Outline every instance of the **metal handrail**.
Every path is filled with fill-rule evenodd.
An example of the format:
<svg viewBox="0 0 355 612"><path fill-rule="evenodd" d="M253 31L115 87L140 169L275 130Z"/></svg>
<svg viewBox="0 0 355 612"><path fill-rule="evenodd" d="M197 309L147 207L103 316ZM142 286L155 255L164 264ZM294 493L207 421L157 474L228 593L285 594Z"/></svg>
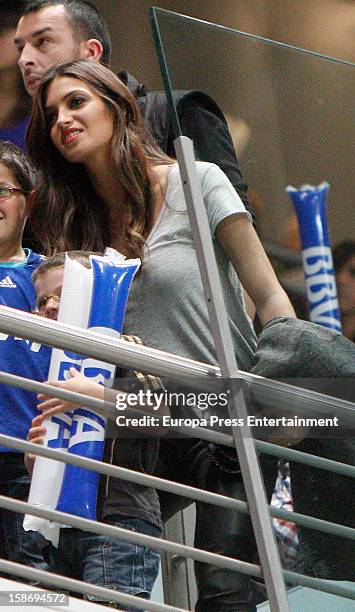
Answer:
<svg viewBox="0 0 355 612"><path fill-rule="evenodd" d="M182 380L186 383L188 370L192 380L199 378L206 380L220 377L218 368L151 349L139 346L138 352L134 345L116 340L115 345L105 337L95 333L39 318L4 307L0 307L0 330L69 350L74 342L77 352L129 367L133 360L137 367ZM103 529L117 530L109 533L125 540L152 546L156 548L251 575L261 576L261 567L169 542L114 527L47 509L34 507L24 502L0 496L0 506L20 512L31 514L98 533ZM45 456L131 481L186 496L199 500L235 508L242 512L248 512L247 503L204 491L110 465L42 447L23 441L0 435L0 443L22 451ZM244 379L274 389L281 390L282 398L289 395L318 406L322 405L329 409L331 401L333 414L335 407L351 417L355 414L353 404L314 392L296 388L238 371L236 375ZM270 508L270 514L312 528L343 537L355 539L355 530L347 527L280 509ZM283 570L284 579L291 584L306 586L355 600L355 592L351 589L322 580ZM11 375L0 373L0 380L5 381L6 376L10 376L7 382L19 387L24 384L33 390L45 392L70 400L83 399L81 395ZM305 453L280 447L276 448L270 443L256 441L261 451L271 454L285 453L292 457L296 454L301 462ZM319 458L317 467L326 468L327 463L336 471L350 468L349 475L353 475L352 467ZM114 404L85 397L85 404L95 409L99 409L98 402L104 407L114 409ZM209 434L222 438L229 447L235 445L230 436L205 430ZM159 608L154 602L146 609L165 610L166 606ZM53 575L48 573L48 583ZM195 428L193 436L199 436ZM138 604L130 602L134 608ZM58 337L63 332L64 338ZM83 340L78 347L78 340Z"/></svg>
<svg viewBox="0 0 355 612"><path fill-rule="evenodd" d="M98 333L40 317L8 307L0 306L0 332L7 333L72 352L75 345L75 352L123 367L138 369L192 385L203 382L205 391L211 389L216 390L216 383L219 379L223 385L220 369L216 366L178 356L174 354L116 339L113 343L110 338ZM266 390L273 405L279 400L284 410L292 412L300 408L322 410L334 414L334 410L338 409L338 415L352 422L355 417L355 404L351 402L299 387L269 379L237 369L234 377L253 384L253 389L261 389L264 398Z"/></svg>
<svg viewBox="0 0 355 612"><path fill-rule="evenodd" d="M42 393L54 396L67 401L79 403L99 412L112 419L114 419L117 414L115 403L97 399L88 396L56 387L48 384L35 381L22 377L0 371L0 383L4 383L9 385L38 393ZM301 462L311 466L327 470L349 477L355 478L355 466L350 465L324 458L311 455L295 449L287 448L263 441L259 440L255 440L256 447L261 452L278 457L280 457L297 462ZM185 426L172 426L171 430L179 434L196 437L212 442L234 448L234 441L232 436L201 427L194 428L192 433L191 427ZM127 409L126 412L127 416L148 415L149 413L139 410L131 411Z"/></svg>
<svg viewBox="0 0 355 612"><path fill-rule="evenodd" d="M20 513L25 514L29 514L68 526L102 535L117 537L125 541L179 555L183 555L193 560L212 564L220 567L237 571L249 575L257 577L262 577L261 569L259 565L249 563L202 550L193 547L164 540L156 537L150 536L111 525L87 519L62 512L41 507L4 496L0 496L0 507Z"/></svg>
<svg viewBox="0 0 355 612"><path fill-rule="evenodd" d="M54 510L40 508L30 504L0 495L0 507L24 514L31 514L35 516L48 519L52 521L102 535L117 537L125 541L169 552L192 559L235 571L256 577L263 577L260 566L205 551L188 546L137 533L118 527L86 519ZM289 571L283 569L282 573L286 581L291 584L305 586L350 599L355 599L355 590L346 586L335 584L329 581L315 578ZM43 572L49 578L51 574Z"/></svg>
<svg viewBox="0 0 355 612"><path fill-rule="evenodd" d="M0 434L0 443L24 452L28 452L84 468L124 480L128 480L144 486L149 486L195 500L230 508L243 513L249 513L248 506L246 502L199 489L154 476L140 473L127 469L58 450L47 448L6 436ZM279 518L290 521L307 528L317 530L337 536L355 540L355 529L291 511L269 507L270 515L274 518Z"/></svg>
<svg viewBox="0 0 355 612"><path fill-rule="evenodd" d="M142 598L135 596L126 594L121 591L114 590L73 579L27 566L17 563L0 559L0 570L6 573L45 584L85 595L91 595L103 598L102 599L130 606L142 610ZM181 608L177 608L170 605L160 604L153 601L144 600L144 609L153 612L187 612Z"/></svg>

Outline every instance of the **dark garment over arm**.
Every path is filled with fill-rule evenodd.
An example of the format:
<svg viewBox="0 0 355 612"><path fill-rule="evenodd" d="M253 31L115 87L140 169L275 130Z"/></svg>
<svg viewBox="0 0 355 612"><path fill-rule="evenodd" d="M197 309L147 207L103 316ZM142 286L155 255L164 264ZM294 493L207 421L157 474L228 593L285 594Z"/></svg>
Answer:
<svg viewBox="0 0 355 612"><path fill-rule="evenodd" d="M255 221L255 216L247 195L247 185L243 179L232 140L225 117L217 103L206 93L199 91L173 91L173 97L177 111L182 134L193 140L197 160L215 163L220 167L230 180L247 209ZM169 106L164 92L147 92L132 76L123 70L119 75L136 96L141 112L147 123L155 139L164 152L175 157L175 152L173 142L176 137L170 115Z"/></svg>
<svg viewBox="0 0 355 612"><path fill-rule="evenodd" d="M210 97L200 92L192 92L183 96L178 104L178 113L182 134L193 140L195 153L198 160L216 163L226 174L246 206L250 211L250 204L246 195L247 186L243 179L239 166L234 147L225 118L218 106Z"/></svg>
<svg viewBox="0 0 355 612"><path fill-rule="evenodd" d="M252 369L253 373L271 378L285 380L293 384L354 402L355 398L354 382L355 378L355 344L340 334L310 322L284 318L279 318L268 323L260 335L256 355L256 364ZM355 498L353 478L297 462L292 462L290 467L295 511L328 521L355 528L354 502ZM355 548L354 541L298 526L300 549L291 569L310 575L326 579L355 581ZM355 466L355 439L349 430L349 435L337 436L335 427L333 437L307 437L294 448L301 451Z"/></svg>

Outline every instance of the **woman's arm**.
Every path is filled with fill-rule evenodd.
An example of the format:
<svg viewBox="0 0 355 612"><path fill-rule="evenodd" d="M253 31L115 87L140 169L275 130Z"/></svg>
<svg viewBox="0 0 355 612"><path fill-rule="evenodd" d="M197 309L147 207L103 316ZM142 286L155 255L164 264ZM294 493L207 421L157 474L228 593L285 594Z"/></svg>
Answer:
<svg viewBox="0 0 355 612"><path fill-rule="evenodd" d="M295 312L289 299L278 280L270 262L250 221L244 215L236 214L228 217L221 221L217 227L215 234L236 271L242 284L254 303L261 322L264 325L273 318L284 316L296 318Z"/></svg>

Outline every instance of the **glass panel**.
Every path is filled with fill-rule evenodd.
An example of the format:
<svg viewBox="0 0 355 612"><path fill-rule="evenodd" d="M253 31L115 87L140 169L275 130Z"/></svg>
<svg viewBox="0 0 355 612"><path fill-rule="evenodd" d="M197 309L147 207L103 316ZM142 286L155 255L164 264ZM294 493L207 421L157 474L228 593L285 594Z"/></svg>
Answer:
<svg viewBox="0 0 355 612"><path fill-rule="evenodd" d="M355 188L355 175L353 171L355 131L354 110L355 75L354 64L327 57L160 9L153 9L153 24L167 95L171 95L171 90L202 90L213 97L227 116L243 174L249 186L249 195L257 214L259 232L263 239L283 243L287 237L289 223L293 209L285 190L286 185L319 184L326 179L331 185L328 201L328 215L332 242L352 238L355 225L355 209L352 205Z"/></svg>

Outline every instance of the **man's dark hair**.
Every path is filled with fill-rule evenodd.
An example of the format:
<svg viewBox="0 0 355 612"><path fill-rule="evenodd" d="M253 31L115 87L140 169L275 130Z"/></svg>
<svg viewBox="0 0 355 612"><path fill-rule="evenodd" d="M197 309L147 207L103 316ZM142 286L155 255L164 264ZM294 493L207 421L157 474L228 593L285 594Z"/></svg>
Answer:
<svg viewBox="0 0 355 612"><path fill-rule="evenodd" d="M350 259L355 256L355 241L349 240L340 243L334 248L333 252L333 256L334 268L336 273L341 271L343 267L347 262Z"/></svg>
<svg viewBox="0 0 355 612"><path fill-rule="evenodd" d="M25 15L37 12L49 6L56 5L63 5L68 15L69 21L72 27L75 39L79 41L87 40L94 38L101 42L103 49L103 53L100 62L108 67L111 57L111 40L109 31L105 21L96 7L91 3L86 0L30 0L22 14Z"/></svg>
<svg viewBox="0 0 355 612"><path fill-rule="evenodd" d="M23 14L26 7L26 0L1 0L0 21L0 33L5 30L12 28L16 28L19 19Z"/></svg>

